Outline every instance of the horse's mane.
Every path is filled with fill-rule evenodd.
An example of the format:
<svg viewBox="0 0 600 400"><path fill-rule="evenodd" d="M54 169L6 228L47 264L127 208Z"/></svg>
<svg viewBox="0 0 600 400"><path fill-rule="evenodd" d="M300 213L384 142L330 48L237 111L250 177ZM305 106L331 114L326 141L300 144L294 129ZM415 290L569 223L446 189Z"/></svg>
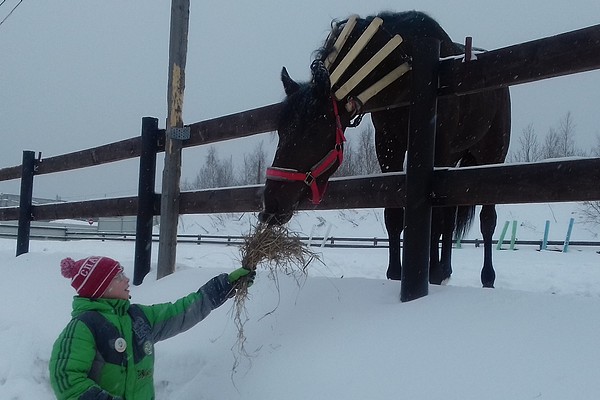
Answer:
<svg viewBox="0 0 600 400"><path fill-rule="evenodd" d="M401 12L383 11L378 14L359 19L356 25L366 27L376 16L384 20L384 29L392 34L399 33L408 44L418 37L434 37L440 39L441 43L441 57L457 54L456 45L435 19L434 19L424 12L412 10ZM314 59L324 61L332 51L335 41L341 32L345 23L349 20L347 19L334 19L331 23L331 30L323 46L314 51Z"/></svg>

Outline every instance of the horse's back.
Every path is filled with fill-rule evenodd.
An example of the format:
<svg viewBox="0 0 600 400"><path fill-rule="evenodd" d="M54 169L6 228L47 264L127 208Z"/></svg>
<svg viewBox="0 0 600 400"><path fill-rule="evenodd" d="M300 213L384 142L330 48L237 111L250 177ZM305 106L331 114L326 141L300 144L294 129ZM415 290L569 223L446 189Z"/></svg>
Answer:
<svg viewBox="0 0 600 400"><path fill-rule="evenodd" d="M469 152L478 165L503 162L508 149L510 133L510 97L508 87L461 96L446 97L438 99L436 147L436 166L452 166ZM376 15L383 19L383 26L391 35L400 34L404 39L403 45L410 56L413 50L412 43L415 38L426 36L439 38L441 42L440 57L456 56L464 54L465 46L454 42L434 19L419 11L386 12ZM376 132L376 139L381 143L393 144L395 155L403 160L407 144L408 128L408 110L398 108L375 113L371 115ZM404 92L409 90L407 82L400 86L396 97L402 98ZM384 151L384 145L380 145L379 153ZM394 162L395 167L395 171L398 167L398 162ZM379 158L390 157L388 153Z"/></svg>

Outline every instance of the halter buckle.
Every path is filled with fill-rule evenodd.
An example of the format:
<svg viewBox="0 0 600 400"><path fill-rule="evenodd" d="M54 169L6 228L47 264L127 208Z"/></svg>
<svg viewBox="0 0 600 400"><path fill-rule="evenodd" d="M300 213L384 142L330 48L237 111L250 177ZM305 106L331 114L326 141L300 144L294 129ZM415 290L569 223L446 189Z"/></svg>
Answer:
<svg viewBox="0 0 600 400"><path fill-rule="evenodd" d="M306 173L306 178L305 176L304 182L306 185L311 186L315 180L315 177L313 176L311 171L310 171Z"/></svg>

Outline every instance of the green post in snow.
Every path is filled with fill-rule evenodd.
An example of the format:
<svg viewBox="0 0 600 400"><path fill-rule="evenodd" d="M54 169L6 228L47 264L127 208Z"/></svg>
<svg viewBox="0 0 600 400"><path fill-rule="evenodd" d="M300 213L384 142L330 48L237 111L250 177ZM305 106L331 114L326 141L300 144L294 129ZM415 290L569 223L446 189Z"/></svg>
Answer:
<svg viewBox="0 0 600 400"><path fill-rule="evenodd" d="M570 220L566 237L563 248L563 252L565 253L569 250L568 249L570 238L571 235L574 222L574 218L570 218Z"/></svg>
<svg viewBox="0 0 600 400"><path fill-rule="evenodd" d="M509 221L506 221L504 226L497 244L497 250L501 250L504 239L509 226Z"/></svg>
<svg viewBox="0 0 600 400"><path fill-rule="evenodd" d="M515 248L516 237L517 227L517 221L515 220L513 220L512 227L511 239L510 244L510 250L514 250Z"/></svg>
<svg viewBox="0 0 600 400"><path fill-rule="evenodd" d="M546 219L544 234L543 240L541 245L540 250L546 250L547 246L548 237L549 233L550 221Z"/></svg>

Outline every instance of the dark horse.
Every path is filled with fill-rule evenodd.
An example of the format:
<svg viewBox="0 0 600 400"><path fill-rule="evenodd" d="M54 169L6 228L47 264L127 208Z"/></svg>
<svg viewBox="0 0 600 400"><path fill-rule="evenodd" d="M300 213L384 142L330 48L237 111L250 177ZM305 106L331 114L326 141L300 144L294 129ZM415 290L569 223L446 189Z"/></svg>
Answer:
<svg viewBox="0 0 600 400"><path fill-rule="evenodd" d="M288 222L301 200L312 198L313 203L318 203L328 179L341 163L345 128L351 125L354 112L347 111L346 105L353 100L350 95L340 99L333 96L339 85L332 85L330 72L336 65L327 65L327 59L334 50L334 42L348 20L333 23L331 32L323 47L317 51L312 67L312 81L300 84L291 79L284 67L281 76L286 95L282 104L278 128L279 140L272 167L268 169L264 193L264 210L258 215L261 222L280 224ZM471 166L504 162L508 148L510 132L510 99L508 89L498 89L468 95L439 98L437 112L437 132L435 144L435 167ZM440 57L461 56L466 49L463 45L454 43L438 23L424 13L410 11L398 13L385 13L357 20L356 25L364 30L377 17L383 20L381 28L390 37L399 33L403 40L398 48L405 56L402 60L392 57L385 58L380 65L410 61L415 40L426 36L440 39ZM474 215L474 206L437 208L433 210L430 261L430 283L440 284L450 276L452 271L450 259L453 233L460 237L467 229ZM400 107L387 110L372 112L371 117L375 130L376 153L382 172L402 172L407 146L409 123L409 107ZM386 277L397 280L401 278L401 234L404 224L404 210L400 208L386 208L384 212L386 228L389 236L389 264ZM480 278L484 287L493 287L495 278L492 262L492 237L496 224L495 205L482 205L480 222L484 245L484 263ZM381 93L391 106L408 97L410 73ZM439 247L440 236L442 243L440 258Z"/></svg>

